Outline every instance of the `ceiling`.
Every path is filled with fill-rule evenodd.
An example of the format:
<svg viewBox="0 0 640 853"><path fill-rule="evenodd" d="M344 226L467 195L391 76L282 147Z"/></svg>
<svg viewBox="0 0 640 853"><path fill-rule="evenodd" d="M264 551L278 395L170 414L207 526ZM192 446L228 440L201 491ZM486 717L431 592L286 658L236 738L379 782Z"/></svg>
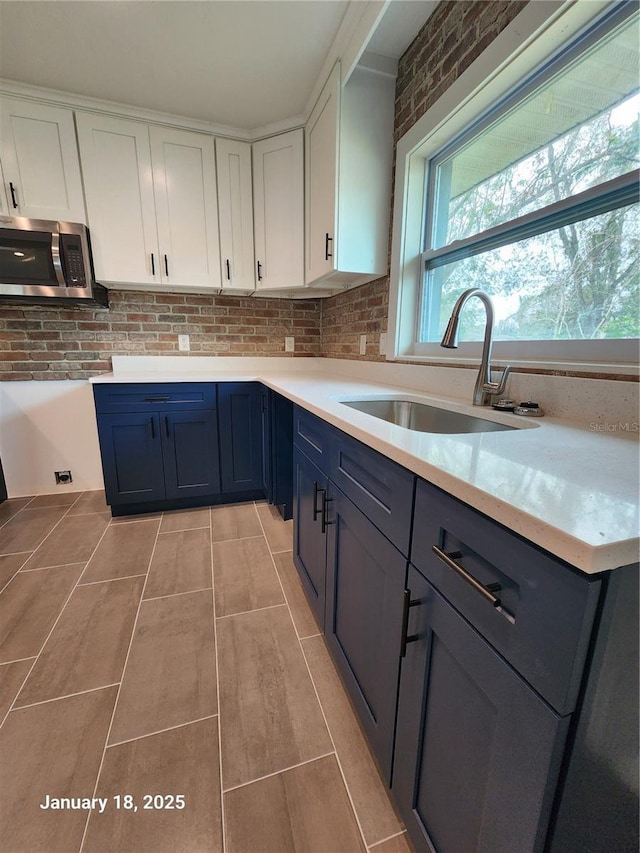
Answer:
<svg viewBox="0 0 640 853"><path fill-rule="evenodd" d="M0 5L0 78L155 110L250 131L303 114L307 102L349 6L347 0L109 0L1 0ZM376 52L398 59L427 16L435 0L394 0L371 45Z"/></svg>

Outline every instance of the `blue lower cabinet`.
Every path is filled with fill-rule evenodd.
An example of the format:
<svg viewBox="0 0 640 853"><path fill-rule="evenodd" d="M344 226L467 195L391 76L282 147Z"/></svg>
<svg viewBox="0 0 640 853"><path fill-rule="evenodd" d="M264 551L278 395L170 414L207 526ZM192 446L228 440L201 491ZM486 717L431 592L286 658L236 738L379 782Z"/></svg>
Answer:
<svg viewBox="0 0 640 853"><path fill-rule="evenodd" d="M326 552L326 524L328 477L295 446L293 456L294 479L293 546L293 559L308 599L321 630L324 628L325 612Z"/></svg>
<svg viewBox="0 0 640 853"><path fill-rule="evenodd" d="M218 408L221 475L222 489L223 493L246 492L263 489L263 470L261 433L262 427L262 403L261 386L257 383L219 383L218 388Z"/></svg>
<svg viewBox="0 0 640 853"><path fill-rule="evenodd" d="M220 478L217 447L217 420L215 411L188 411L171 413L160 416L160 427L162 438L165 488L167 498L187 498L214 495L220 493Z"/></svg>
<svg viewBox="0 0 640 853"><path fill-rule="evenodd" d="M157 413L99 414L98 429L101 451L107 503L111 505L140 503L164 499L165 495L162 440L160 430L160 417Z"/></svg>
<svg viewBox="0 0 640 853"><path fill-rule="evenodd" d="M393 748L407 560L360 510L338 489L330 483L328 518L326 601L325 631L327 643L353 703L385 779L390 780Z"/></svg>
<svg viewBox="0 0 640 853"><path fill-rule="evenodd" d="M570 716L561 717L516 673L414 567L410 565L407 585L410 595L407 654L402 660L392 790L416 850L443 853L529 853L543 849Z"/></svg>

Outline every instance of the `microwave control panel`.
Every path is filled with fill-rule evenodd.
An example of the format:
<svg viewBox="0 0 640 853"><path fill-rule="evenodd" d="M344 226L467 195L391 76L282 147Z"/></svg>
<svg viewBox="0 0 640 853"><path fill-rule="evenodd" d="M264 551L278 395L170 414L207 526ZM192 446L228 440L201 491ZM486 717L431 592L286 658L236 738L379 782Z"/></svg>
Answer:
<svg viewBox="0 0 640 853"><path fill-rule="evenodd" d="M86 287L87 283L82 251L81 241L80 237L75 235L61 234L60 237L62 262L64 270L64 276L68 287Z"/></svg>

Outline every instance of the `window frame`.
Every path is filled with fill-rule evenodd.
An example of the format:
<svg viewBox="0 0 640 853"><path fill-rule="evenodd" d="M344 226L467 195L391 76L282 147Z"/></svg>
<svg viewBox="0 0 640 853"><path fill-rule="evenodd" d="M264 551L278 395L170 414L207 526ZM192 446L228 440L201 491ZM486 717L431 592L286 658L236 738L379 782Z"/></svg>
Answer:
<svg viewBox="0 0 640 853"><path fill-rule="evenodd" d="M480 356L481 342L461 343L458 351L443 350L438 343L421 343L417 340L423 277L427 258L441 258L452 254L451 246L425 252L428 208L424 201L430 186L429 161L484 124L502 103L532 85L531 74L549 67L566 49L567 43L585 34L618 7L622 9L631 5L602 0L585 4L567 2L529 3L430 109L398 142L396 157L396 179L391 262L390 304L387 360L466 363ZM607 373L629 373L637 371L639 339L607 339L578 341L496 341L493 349L495 360L531 368ZM624 204L637 189L637 183L624 176L610 181L605 190ZM600 205L604 194L602 186L584 192L584 205ZM567 202L558 202L549 208L550 221L566 215ZM488 240L499 240L506 227L500 224L484 233ZM536 212L520 217L523 233L540 214ZM462 253L477 239L475 235L459 244Z"/></svg>

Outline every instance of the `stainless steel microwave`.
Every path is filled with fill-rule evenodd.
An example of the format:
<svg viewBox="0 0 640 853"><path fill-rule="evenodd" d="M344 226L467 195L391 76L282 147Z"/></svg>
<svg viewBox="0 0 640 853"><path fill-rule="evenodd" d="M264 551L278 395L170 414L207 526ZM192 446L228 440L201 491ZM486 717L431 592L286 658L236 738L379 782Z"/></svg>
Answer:
<svg viewBox="0 0 640 853"><path fill-rule="evenodd" d="M107 306L109 294L103 286L95 282L88 229L84 224L30 219L25 217L0 216L0 303L11 303L24 302Z"/></svg>

